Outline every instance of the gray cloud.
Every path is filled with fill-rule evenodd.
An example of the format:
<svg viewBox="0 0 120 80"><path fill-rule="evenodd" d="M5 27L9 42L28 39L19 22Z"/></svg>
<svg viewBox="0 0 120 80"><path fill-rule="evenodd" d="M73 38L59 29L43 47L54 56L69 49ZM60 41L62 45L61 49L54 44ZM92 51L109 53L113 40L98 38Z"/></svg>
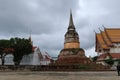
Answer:
<svg viewBox="0 0 120 80"><path fill-rule="evenodd" d="M118 0L70 0L72 1L68 0L0 0L0 38L3 38L3 36L7 37L11 37L11 35L15 36L19 36L28 37L30 33L30 29L32 32L32 37L34 44L40 47L42 49L40 50L45 50L53 56L54 56L58 55L60 50L63 48L64 42L64 34L66 33L68 25L69 19L69 14L70 8L72 9L73 17L76 28L80 38L80 46L86 50L86 52L90 52L91 50L91 54L94 54L95 52L93 50L95 43L95 36L93 31L99 32L98 28L101 27L101 29L104 29L100 26L102 26L104 23L105 27L120 27L120 22L119 24L120 19L120 15L119 17L120 11L119 9L120 5L119 6L120 1ZM87 54L90 55L90 53Z"/></svg>
<svg viewBox="0 0 120 80"><path fill-rule="evenodd" d="M52 1L46 0L15 0L10 0L12 1L6 0L1 0L0 3L0 20L1 24L0 26L4 26L4 28L2 27L0 27L1 32L2 31L6 31L6 30L11 33L13 30L17 32L20 31L23 33L27 33L26 32L25 28L29 30L30 28L34 34L45 33L49 33L54 32L51 30L57 30L61 24L59 24L65 21L63 20L67 20L66 19L65 15L66 16L70 9L71 7L74 11L76 10L78 1L73 1L69 2L69 0L64 0L66 1L60 0L50 0ZM73 5L74 4L76 5Z"/></svg>
<svg viewBox="0 0 120 80"><path fill-rule="evenodd" d="M112 1L107 0L103 1L105 0L90 0L92 1L86 0L81 0L80 7L78 11L77 17L78 16L80 16L76 18L77 20L77 25L76 25L78 29L80 37L81 43L81 47L85 48L86 49L92 48L95 44L95 38L94 29L97 32L99 32L98 28L101 27L99 28L103 29L102 25L104 25L106 27L112 27L110 28L116 27L120 27L120 22L119 24L120 16L119 18L120 10L118 8L120 7L119 3L120 1L118 0L113 1L111 0Z"/></svg>

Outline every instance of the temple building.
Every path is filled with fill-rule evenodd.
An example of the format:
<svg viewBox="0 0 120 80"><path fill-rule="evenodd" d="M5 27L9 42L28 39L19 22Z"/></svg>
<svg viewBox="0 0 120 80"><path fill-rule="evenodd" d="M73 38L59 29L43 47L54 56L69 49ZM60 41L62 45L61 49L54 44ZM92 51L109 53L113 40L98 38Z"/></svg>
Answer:
<svg viewBox="0 0 120 80"><path fill-rule="evenodd" d="M39 48L40 47L34 46L33 46L33 42L31 38L31 35L28 39L30 43L33 47L32 46L32 50L33 52L27 55L24 55L20 63L20 65L49 65L51 62L51 56L46 52L41 52ZM13 58L13 57L12 53L5 56L5 65L14 65ZM1 60L0 59L0 64L2 64ZM12 51L11 49L7 49L7 50L11 50Z"/></svg>
<svg viewBox="0 0 120 80"><path fill-rule="evenodd" d="M98 56L97 62L102 63L104 65L106 65L104 61L108 59L110 59L114 60L114 65L118 65L116 64L120 63L120 28L104 28L104 31L100 30L100 33L96 33L96 44L95 51L97 52Z"/></svg>
<svg viewBox="0 0 120 80"><path fill-rule="evenodd" d="M85 64L90 63L90 61L85 55L85 51L81 48L80 47L79 37L78 32L77 34L73 21L72 14L70 11L70 16L68 29L65 35L64 48L61 50L59 56L58 54L58 58L57 63L60 64Z"/></svg>

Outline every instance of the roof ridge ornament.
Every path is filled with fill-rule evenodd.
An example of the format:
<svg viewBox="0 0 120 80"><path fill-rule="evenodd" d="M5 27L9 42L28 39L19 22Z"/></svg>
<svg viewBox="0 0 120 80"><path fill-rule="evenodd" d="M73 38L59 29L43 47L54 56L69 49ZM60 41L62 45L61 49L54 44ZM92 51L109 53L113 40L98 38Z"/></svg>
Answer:
<svg viewBox="0 0 120 80"><path fill-rule="evenodd" d="M103 25L102 26L105 30L106 27Z"/></svg>
<svg viewBox="0 0 120 80"><path fill-rule="evenodd" d="M92 31L96 34L98 33L94 30Z"/></svg>
<svg viewBox="0 0 120 80"><path fill-rule="evenodd" d="M97 28L100 30L101 33L103 31L99 28L101 27Z"/></svg>

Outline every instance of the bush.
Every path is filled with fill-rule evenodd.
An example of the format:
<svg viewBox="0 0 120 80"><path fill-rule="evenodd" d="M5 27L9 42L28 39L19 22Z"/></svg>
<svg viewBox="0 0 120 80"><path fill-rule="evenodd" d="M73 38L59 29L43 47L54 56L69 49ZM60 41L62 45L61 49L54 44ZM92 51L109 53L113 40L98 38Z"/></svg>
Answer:
<svg viewBox="0 0 120 80"><path fill-rule="evenodd" d="M114 64L114 60L110 59L108 59L103 61L106 61L104 62L112 66Z"/></svg>
<svg viewBox="0 0 120 80"><path fill-rule="evenodd" d="M85 65L81 65L80 64L79 69L86 69L89 68Z"/></svg>

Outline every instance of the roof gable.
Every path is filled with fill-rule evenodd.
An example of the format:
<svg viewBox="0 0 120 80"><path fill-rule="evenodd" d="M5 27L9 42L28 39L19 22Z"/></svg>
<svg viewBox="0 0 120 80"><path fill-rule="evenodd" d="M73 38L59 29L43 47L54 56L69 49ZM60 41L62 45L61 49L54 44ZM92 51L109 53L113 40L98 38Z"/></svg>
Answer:
<svg viewBox="0 0 120 80"><path fill-rule="evenodd" d="M106 31L108 35L113 43L116 42L114 43L119 42L120 42L120 28L114 29L110 28L112 29L106 29Z"/></svg>
<svg viewBox="0 0 120 80"><path fill-rule="evenodd" d="M120 43L120 28L105 28L104 31L102 31L101 32L96 34L96 40L97 40L97 42L99 42L99 44L102 49L109 49L113 45L113 43ZM96 45L98 45L96 44ZM97 47L96 47L97 48ZM97 49L96 49L97 50Z"/></svg>

